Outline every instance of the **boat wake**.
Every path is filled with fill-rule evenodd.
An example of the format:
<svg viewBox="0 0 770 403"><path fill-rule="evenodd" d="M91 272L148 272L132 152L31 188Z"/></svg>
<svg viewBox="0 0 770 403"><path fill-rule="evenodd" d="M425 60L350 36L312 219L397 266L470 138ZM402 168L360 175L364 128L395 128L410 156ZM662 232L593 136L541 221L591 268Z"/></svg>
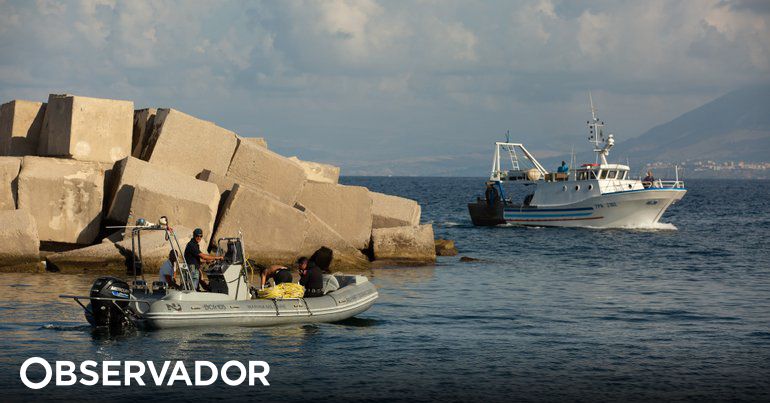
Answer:
<svg viewBox="0 0 770 403"><path fill-rule="evenodd" d="M642 230L663 231L675 231L679 229L672 223L665 223L657 222L657 223L641 225L627 226L621 227L627 229Z"/></svg>
<svg viewBox="0 0 770 403"><path fill-rule="evenodd" d="M39 328L43 330L64 331L79 331L90 330L92 327L88 324L82 325L77 325L67 326L51 324L45 324Z"/></svg>

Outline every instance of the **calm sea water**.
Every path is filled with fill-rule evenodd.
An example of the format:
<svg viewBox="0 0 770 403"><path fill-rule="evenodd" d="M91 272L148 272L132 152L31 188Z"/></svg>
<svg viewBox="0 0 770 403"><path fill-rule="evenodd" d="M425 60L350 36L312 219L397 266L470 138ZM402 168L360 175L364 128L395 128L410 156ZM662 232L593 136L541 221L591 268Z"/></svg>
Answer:
<svg viewBox="0 0 770 403"><path fill-rule="evenodd" d="M110 338L91 333L76 305L56 298L59 293L85 293L93 279L89 276L0 274L0 401L76 399L124 401L139 399L190 400L201 398L298 401L315 400L466 401L553 400L770 400L770 233L770 181L688 181L689 193L663 217L672 229L635 231L506 227L477 229L470 224L465 204L482 191L482 179L418 178L344 178L344 182L419 200L423 208L423 221L433 221L437 237L454 239L462 255L481 259L470 263L459 262L459 256L442 258L431 267L375 269L369 274L381 293L374 308L345 323L258 329L214 329L149 332ZM191 361L266 360L271 366L270 387L49 387L36 392L25 388L19 380L19 364L33 355L50 360L180 360Z"/></svg>

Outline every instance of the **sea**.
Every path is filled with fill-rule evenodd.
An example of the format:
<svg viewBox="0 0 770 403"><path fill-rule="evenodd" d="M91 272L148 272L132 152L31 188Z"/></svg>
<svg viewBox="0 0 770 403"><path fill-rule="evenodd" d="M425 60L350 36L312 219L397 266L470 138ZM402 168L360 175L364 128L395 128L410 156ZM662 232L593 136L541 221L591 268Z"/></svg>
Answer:
<svg viewBox="0 0 770 403"><path fill-rule="evenodd" d="M433 224L436 237L454 240L460 255L439 258L434 266L377 268L366 272L381 294L372 309L341 323L258 328L207 328L106 335L89 329L78 306L58 294L86 294L94 275L0 274L0 401L187 401L213 400L254 401L408 401L412 402L453 401L770 401L770 181L690 180L685 198L666 212L659 227L643 229L570 229L503 226L489 228L472 226L465 205L484 192L483 178L377 177L345 177L341 182L414 199L422 205L422 221ZM230 360L260 360L269 363L269 386L228 386L220 382L210 386L52 386L33 391L21 384L19 366L29 357L75 361L186 361L206 360L220 365Z"/></svg>

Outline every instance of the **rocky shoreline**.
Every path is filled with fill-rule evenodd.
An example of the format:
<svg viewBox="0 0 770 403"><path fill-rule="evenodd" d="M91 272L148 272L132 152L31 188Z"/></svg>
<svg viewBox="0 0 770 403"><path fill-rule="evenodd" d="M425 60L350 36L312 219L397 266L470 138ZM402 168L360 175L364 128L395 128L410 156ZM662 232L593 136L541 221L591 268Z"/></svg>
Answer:
<svg viewBox="0 0 770 403"><path fill-rule="evenodd" d="M130 233L109 227L132 225L140 218L153 222L166 215L181 242L186 242L194 228L203 228L205 245L213 246L217 238L243 235L247 256L260 264L288 264L324 245L334 250L333 270L358 270L370 268L372 261L429 264L435 262L436 254L432 224L420 224L421 208L416 201L370 191L366 187L339 185L340 167L280 155L269 149L265 139L243 137L216 124L169 108L148 108L136 110L132 101L50 94L47 103L15 100L0 106L0 272L43 271L78 273L125 271L132 257ZM157 266L169 252L163 236L143 238L143 257L146 265Z"/></svg>

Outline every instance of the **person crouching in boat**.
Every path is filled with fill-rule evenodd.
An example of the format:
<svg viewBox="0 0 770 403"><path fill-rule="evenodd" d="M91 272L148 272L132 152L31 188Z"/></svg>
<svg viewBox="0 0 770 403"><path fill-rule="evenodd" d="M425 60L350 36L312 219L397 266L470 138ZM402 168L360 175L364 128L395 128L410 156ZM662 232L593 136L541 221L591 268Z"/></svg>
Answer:
<svg viewBox="0 0 770 403"><path fill-rule="evenodd" d="M305 293L304 297L318 297L324 295L323 288L323 273L328 271L333 258L333 251L326 247L322 247L314 252L304 270L300 269L300 285L305 286Z"/></svg>
<svg viewBox="0 0 770 403"><path fill-rule="evenodd" d="M263 289L268 282L272 279L275 286L283 283L291 283L293 279L290 269L284 266L277 265L273 265L269 267L262 269L260 276L261 278L260 289ZM298 259L297 263L299 267L303 261L306 267L308 258L302 257Z"/></svg>
<svg viewBox="0 0 770 403"><path fill-rule="evenodd" d="M208 284L204 281L201 280L201 271L200 273L201 262L211 262L224 259L224 257L211 255L201 252L199 243L203 238L203 230L197 227L193 232L192 239L187 243L184 254L184 257L191 274L193 285L193 290L197 291L200 284L204 290L208 290Z"/></svg>

